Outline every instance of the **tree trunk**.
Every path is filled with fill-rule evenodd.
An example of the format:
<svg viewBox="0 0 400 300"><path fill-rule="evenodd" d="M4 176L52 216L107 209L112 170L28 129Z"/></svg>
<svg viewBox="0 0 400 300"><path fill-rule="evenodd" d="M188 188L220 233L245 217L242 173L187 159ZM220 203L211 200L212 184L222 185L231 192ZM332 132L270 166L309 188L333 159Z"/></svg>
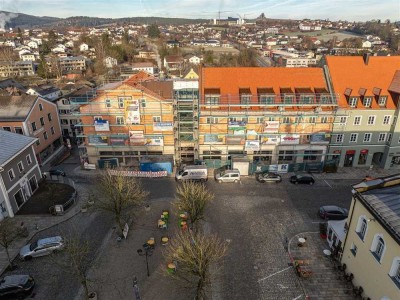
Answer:
<svg viewBox="0 0 400 300"><path fill-rule="evenodd" d="M204 291L204 282L202 278L201 277L198 281L196 291L196 298L194 299L198 300L202 300L205 298L203 297Z"/></svg>
<svg viewBox="0 0 400 300"><path fill-rule="evenodd" d="M119 230L119 235L122 235L124 227L122 223L122 221L120 215L116 214L118 215L115 216L116 220Z"/></svg>
<svg viewBox="0 0 400 300"><path fill-rule="evenodd" d="M84 279L82 279L81 283L84 289L85 295L85 299L88 300L89 298L89 291L87 281L85 277Z"/></svg>
<svg viewBox="0 0 400 300"><path fill-rule="evenodd" d="M12 262L10 258L9 251L8 252L8 247L4 247L6 252L7 258L9 263L9 267L11 271L13 267Z"/></svg>

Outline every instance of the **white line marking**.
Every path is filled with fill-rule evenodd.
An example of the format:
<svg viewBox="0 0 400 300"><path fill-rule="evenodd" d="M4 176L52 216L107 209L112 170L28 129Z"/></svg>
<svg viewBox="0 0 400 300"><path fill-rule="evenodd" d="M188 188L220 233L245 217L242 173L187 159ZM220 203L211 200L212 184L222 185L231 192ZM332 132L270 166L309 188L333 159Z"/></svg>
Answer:
<svg viewBox="0 0 400 300"><path fill-rule="evenodd" d="M302 298L303 295L300 295L295 298L292 299L295 300Z"/></svg>
<svg viewBox="0 0 400 300"><path fill-rule="evenodd" d="M267 279L271 277L287 270L293 267L291 266L288 267L284 269L274 273L266 277L259 280L257 281L260 282Z"/></svg>
<svg viewBox="0 0 400 300"><path fill-rule="evenodd" d="M325 179L324 181L331 189L332 187Z"/></svg>

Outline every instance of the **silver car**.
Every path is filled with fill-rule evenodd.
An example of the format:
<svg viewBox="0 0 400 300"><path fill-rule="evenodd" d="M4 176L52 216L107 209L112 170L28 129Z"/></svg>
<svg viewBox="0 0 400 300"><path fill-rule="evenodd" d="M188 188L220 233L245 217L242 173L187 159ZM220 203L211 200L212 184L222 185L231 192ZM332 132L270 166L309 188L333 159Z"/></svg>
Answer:
<svg viewBox="0 0 400 300"><path fill-rule="evenodd" d="M222 172L215 175L215 180L220 183L225 182L240 182L240 171L237 169L234 169L230 170L226 170Z"/></svg>
<svg viewBox="0 0 400 300"><path fill-rule="evenodd" d="M28 260L34 257L45 256L63 249L64 247L64 239L60 236L55 236L37 240L36 242L29 244L23 247L20 251L20 259L24 260Z"/></svg>

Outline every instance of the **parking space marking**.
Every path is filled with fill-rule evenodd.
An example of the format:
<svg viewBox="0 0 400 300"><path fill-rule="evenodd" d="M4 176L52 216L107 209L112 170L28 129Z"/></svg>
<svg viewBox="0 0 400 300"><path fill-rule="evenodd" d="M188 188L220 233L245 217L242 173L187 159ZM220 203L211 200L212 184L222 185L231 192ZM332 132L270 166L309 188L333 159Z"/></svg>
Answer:
<svg viewBox="0 0 400 300"><path fill-rule="evenodd" d="M267 279L280 273L292 268L292 266L290 266L286 268L272 274L257 281L260 282Z"/></svg>
<svg viewBox="0 0 400 300"><path fill-rule="evenodd" d="M300 295L295 298L292 299L295 300L299 299L303 297L303 295Z"/></svg>
<svg viewBox="0 0 400 300"><path fill-rule="evenodd" d="M324 178L324 182L331 188L334 188L327 182Z"/></svg>

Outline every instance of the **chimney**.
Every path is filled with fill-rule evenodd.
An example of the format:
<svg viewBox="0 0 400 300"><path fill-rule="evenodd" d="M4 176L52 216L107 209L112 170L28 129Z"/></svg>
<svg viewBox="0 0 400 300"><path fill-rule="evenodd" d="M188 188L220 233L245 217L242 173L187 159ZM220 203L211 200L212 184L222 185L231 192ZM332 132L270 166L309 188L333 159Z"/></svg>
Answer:
<svg viewBox="0 0 400 300"><path fill-rule="evenodd" d="M365 65L368 65L370 54L371 53L364 53L363 56L363 58Z"/></svg>

